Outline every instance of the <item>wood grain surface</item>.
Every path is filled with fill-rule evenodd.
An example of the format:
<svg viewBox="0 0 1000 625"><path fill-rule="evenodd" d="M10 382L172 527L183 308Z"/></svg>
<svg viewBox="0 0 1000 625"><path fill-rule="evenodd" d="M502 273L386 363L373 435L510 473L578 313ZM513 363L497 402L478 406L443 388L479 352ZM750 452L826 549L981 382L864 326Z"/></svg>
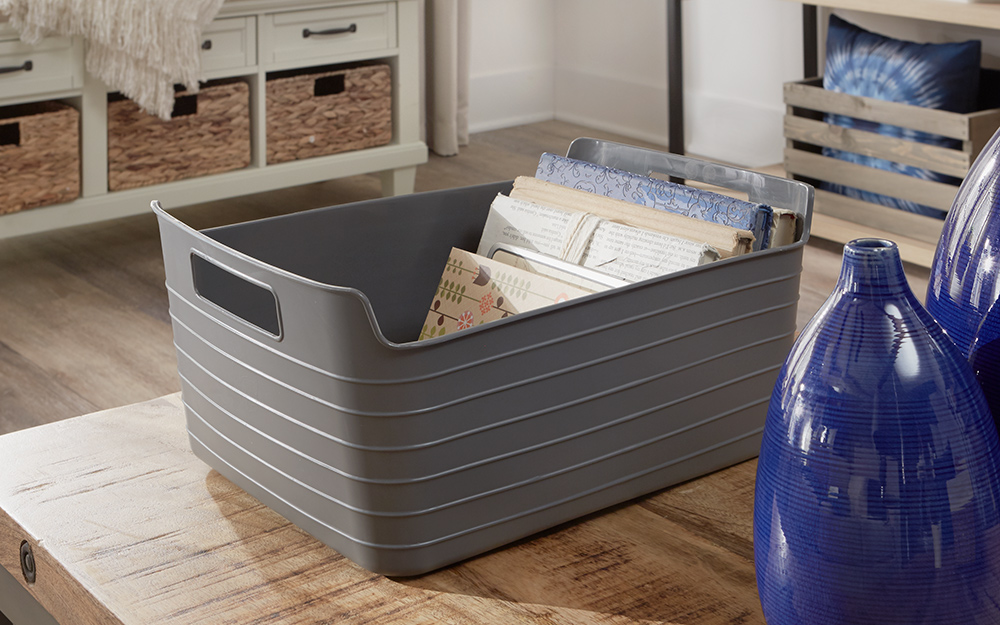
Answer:
<svg viewBox="0 0 1000 625"><path fill-rule="evenodd" d="M946 211L950 209L957 193L958 187L954 185L917 178L906 175L874 168L793 148L786 148L784 152L785 156L785 169L790 173L824 181L852 186L861 189L923 204Z"/></svg>
<svg viewBox="0 0 1000 625"><path fill-rule="evenodd" d="M418 577L391 579L367 572L305 534L203 464L188 450L179 395L154 400L0 436L0 455L9 469L0 474L0 563L23 584L18 554L23 539L31 544L38 564L36 583L24 586L61 623L185 624L192 623L534 623L562 624L667 622L688 624L763 623L754 583L751 531L754 462L746 463L554 529L437 572Z"/></svg>
<svg viewBox="0 0 1000 625"><path fill-rule="evenodd" d="M891 207L878 205L820 189L815 189L816 198L814 214L822 213L852 222L858 230L871 229L872 232L905 232L907 236L893 235L901 239L912 239L924 243L932 256L942 232L944 221L932 217L900 210ZM815 218L812 228L816 228ZM924 266L929 266L929 258Z"/></svg>
<svg viewBox="0 0 1000 625"><path fill-rule="evenodd" d="M953 176L964 178L977 154L883 135L878 133L826 123L822 121L787 114L784 118L784 135L786 139L842 150L870 157L880 158Z"/></svg>
<svg viewBox="0 0 1000 625"><path fill-rule="evenodd" d="M933 134L938 134L965 141L970 140L972 136L966 115L943 110L916 106L892 101L853 95L822 89L822 78L810 78L804 81L784 83L783 96L786 105L861 119L874 122L901 126ZM872 0L861 0L868 3Z"/></svg>

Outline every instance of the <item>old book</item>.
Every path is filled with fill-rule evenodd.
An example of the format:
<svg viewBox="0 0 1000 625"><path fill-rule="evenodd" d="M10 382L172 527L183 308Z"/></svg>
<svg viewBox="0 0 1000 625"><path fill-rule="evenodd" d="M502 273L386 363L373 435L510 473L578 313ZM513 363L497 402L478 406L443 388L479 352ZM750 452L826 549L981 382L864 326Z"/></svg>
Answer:
<svg viewBox="0 0 1000 625"><path fill-rule="evenodd" d="M773 225L771 237L771 247L776 247L793 243L798 240L800 225L798 217L793 211L782 209L774 209L773 218Z"/></svg>
<svg viewBox="0 0 1000 625"><path fill-rule="evenodd" d="M461 249L453 248L450 254L426 316L419 340L439 337L513 315L590 294L592 291L508 265Z"/></svg>
<svg viewBox="0 0 1000 625"><path fill-rule="evenodd" d="M766 249L771 246L770 235L773 229L772 208L764 204L750 202L709 191L550 153L544 153L540 159L535 177L553 183L687 216L751 231L755 237L753 250Z"/></svg>
<svg viewBox="0 0 1000 625"><path fill-rule="evenodd" d="M525 248L606 273L630 282L643 280L712 262L720 258L719 252L705 242L692 240L599 217L593 213L556 208L498 194L493 201L477 252L486 255L496 244L506 244ZM672 214L672 218L687 219Z"/></svg>
<svg viewBox="0 0 1000 625"><path fill-rule="evenodd" d="M517 177L510 197L564 210L589 213L601 218L708 244L724 258L743 254L752 251L754 236L750 231L648 207L528 177Z"/></svg>

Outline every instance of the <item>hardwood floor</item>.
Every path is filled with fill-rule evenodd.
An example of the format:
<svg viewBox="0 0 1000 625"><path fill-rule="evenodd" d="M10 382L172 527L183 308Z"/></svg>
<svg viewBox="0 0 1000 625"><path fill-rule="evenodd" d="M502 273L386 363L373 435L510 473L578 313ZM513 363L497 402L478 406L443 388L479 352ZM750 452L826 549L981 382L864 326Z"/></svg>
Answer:
<svg viewBox="0 0 1000 625"><path fill-rule="evenodd" d="M27 427L152 398L179 390L157 227L152 213L118 220L0 241L0 434ZM434 157L417 171L418 192L496 181L533 174L539 155L545 151L564 153L572 139L584 135L636 144L632 140L566 123L553 121L477 134L458 157ZM194 227L202 228L380 196L380 184L376 176L359 176L177 209L174 213ZM806 251L799 312L799 328L815 311L833 288L840 266L840 247L813 239ZM914 290L921 299L926 289L927 270L906 266Z"/></svg>

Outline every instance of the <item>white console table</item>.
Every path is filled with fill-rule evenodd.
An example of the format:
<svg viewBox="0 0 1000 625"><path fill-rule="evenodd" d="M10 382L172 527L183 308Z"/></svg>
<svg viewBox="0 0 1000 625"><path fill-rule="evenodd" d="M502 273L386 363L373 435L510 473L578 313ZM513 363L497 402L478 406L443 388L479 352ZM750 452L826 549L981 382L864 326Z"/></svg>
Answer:
<svg viewBox="0 0 1000 625"><path fill-rule="evenodd" d="M251 163L246 169L122 191L108 191L107 124L107 86L84 71L84 43L77 38L51 37L35 47L23 44L12 27L0 22L0 67L18 67L31 60L31 70L0 73L0 106L56 99L71 104L81 112L81 197L71 202L31 209L0 216L0 238L4 238L148 212L150 200L157 199L168 208L360 174L379 172L385 195L413 192L416 166L427 161L427 150L419 131L419 19L417 0L364 1L360 0L228 0L204 33L203 56L203 80L242 76L250 85ZM265 94L266 76L271 72L376 59L386 62L392 69L393 138L389 145L285 163L266 164ZM345 27L356 26L348 35L302 37L305 27L315 31Z"/></svg>

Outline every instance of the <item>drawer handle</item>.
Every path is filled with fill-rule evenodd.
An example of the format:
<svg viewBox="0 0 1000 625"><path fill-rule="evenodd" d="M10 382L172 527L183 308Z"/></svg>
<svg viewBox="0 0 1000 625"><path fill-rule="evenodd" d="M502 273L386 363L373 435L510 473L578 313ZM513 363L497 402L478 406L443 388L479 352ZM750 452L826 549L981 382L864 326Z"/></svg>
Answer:
<svg viewBox="0 0 1000 625"><path fill-rule="evenodd" d="M303 29L303 38L308 38L314 35L333 35L347 33L353 33L357 31L357 25L353 23L347 27L335 28L319 31L312 31L307 28Z"/></svg>
<svg viewBox="0 0 1000 625"><path fill-rule="evenodd" d="M11 73L21 71L31 71L33 68L33 64L31 60L27 60L21 66L16 66L0 67L0 74Z"/></svg>
<svg viewBox="0 0 1000 625"><path fill-rule="evenodd" d="M202 51L203 50L211 50L212 48L212 41L209 39L203 42L201 46Z"/></svg>

